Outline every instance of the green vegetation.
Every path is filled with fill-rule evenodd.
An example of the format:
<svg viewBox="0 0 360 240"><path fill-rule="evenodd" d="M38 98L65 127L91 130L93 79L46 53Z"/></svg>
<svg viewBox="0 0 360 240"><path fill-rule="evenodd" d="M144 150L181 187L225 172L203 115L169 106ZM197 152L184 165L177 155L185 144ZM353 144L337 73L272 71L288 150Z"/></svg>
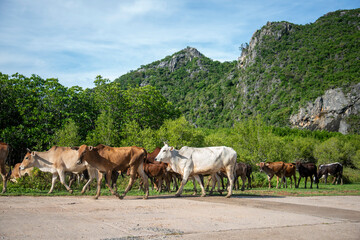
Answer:
<svg viewBox="0 0 360 240"><path fill-rule="evenodd" d="M360 9L332 12L318 19L315 23L300 25L284 22L277 22L268 24L254 34L258 40L255 48L250 50L249 44L242 44L241 50L247 54L245 60L245 67L239 67L240 63L236 61L230 62L222 62L214 61L189 48L183 50L154 63L149 64L122 76L115 80L123 89L148 84L160 90L163 95L175 105L190 122L200 127L212 128L217 127L230 127L236 122L244 118L251 117L260 113L268 123L277 126L288 126L290 115L298 112L300 106L305 106L308 101L313 101L327 90L333 88L342 88L346 94L350 86L360 82L360 70L359 66L360 46L359 18ZM352 126L351 133L359 133L359 117L351 117L348 122Z"/></svg>

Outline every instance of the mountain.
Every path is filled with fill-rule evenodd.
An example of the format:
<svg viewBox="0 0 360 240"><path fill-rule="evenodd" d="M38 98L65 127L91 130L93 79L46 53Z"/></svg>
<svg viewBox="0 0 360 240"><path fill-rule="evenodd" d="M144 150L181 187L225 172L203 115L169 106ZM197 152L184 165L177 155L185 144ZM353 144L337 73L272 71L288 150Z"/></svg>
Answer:
<svg viewBox="0 0 360 240"><path fill-rule="evenodd" d="M166 98L179 108L188 120L199 127L228 127L241 119L261 114L268 123L277 126L288 126L312 129L324 129L332 131L340 131L344 133L360 133L359 118L360 105L359 101L360 65L359 59L360 53L360 9L353 10L341 10L329 13L321 17L314 23L303 25L299 25L287 22L269 22L254 33L249 43L241 45L242 53L238 60L223 63L209 59L194 48L188 47L174 54L163 59L149 64L122 76L115 80L125 89L129 87L152 85L159 89ZM333 101L325 100L333 98L338 99Z"/></svg>

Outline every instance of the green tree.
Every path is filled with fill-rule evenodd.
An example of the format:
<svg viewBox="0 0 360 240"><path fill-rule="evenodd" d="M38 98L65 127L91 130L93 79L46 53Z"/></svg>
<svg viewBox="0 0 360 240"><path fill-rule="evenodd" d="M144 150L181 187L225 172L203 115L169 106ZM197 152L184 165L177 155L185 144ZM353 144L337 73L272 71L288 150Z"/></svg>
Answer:
<svg viewBox="0 0 360 240"><path fill-rule="evenodd" d="M118 146L120 143L120 138L118 130L115 128L114 121L110 113L103 111L99 116L95 123L95 127L96 126L94 130L88 133L86 140L86 144L95 146L99 144L104 144L110 146Z"/></svg>
<svg viewBox="0 0 360 240"><path fill-rule="evenodd" d="M63 128L57 130L54 135L53 142L54 145L67 147L78 146L79 146L81 141L80 136L78 133L79 132L79 128L76 124L74 120L70 119L67 119L63 127Z"/></svg>
<svg viewBox="0 0 360 240"><path fill-rule="evenodd" d="M178 149L184 146L196 147L200 147L204 146L204 139L205 137L201 130L196 129L193 125L191 125L183 116L179 118L174 120L165 120L164 124L160 128L158 131L159 139Z"/></svg>

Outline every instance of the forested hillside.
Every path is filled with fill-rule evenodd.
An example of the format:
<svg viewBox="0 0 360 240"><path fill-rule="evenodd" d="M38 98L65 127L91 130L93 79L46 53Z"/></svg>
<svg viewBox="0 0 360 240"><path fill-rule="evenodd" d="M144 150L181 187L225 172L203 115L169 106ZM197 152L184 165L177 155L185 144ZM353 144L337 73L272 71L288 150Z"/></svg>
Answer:
<svg viewBox="0 0 360 240"><path fill-rule="evenodd" d="M340 88L345 95L351 91L355 93L350 96L351 114L342 117L349 118L349 132L358 132L359 97L353 89L356 84L360 82L360 16L360 9L339 11L327 14L311 24L301 25L285 22L269 22L263 27L255 32L249 44L241 44L242 53L238 61L228 62L223 63L209 59L193 48L189 47L159 61L149 64L122 76L115 80L123 88L148 85L154 86L184 114L188 120L197 126L206 127L227 127L231 126L240 119L261 114L268 123L277 126L290 126L289 116L297 113L301 107L305 107L310 102L323 95L329 89ZM312 129L328 129L319 127L308 127ZM339 127L327 130L337 131Z"/></svg>

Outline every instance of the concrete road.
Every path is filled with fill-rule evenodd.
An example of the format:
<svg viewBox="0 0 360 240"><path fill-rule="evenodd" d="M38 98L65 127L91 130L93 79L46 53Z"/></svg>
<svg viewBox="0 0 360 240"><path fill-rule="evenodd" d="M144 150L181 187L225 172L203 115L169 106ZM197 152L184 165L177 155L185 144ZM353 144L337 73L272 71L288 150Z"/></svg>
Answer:
<svg viewBox="0 0 360 240"><path fill-rule="evenodd" d="M150 196L149 200L144 200L139 197L126 197L123 201L113 197L101 196L99 201L87 196L81 197L0 197L0 239L198 239L305 239L360 239L360 196L290 197L235 197L228 199L221 197L193 197L188 196L177 198L170 196Z"/></svg>

